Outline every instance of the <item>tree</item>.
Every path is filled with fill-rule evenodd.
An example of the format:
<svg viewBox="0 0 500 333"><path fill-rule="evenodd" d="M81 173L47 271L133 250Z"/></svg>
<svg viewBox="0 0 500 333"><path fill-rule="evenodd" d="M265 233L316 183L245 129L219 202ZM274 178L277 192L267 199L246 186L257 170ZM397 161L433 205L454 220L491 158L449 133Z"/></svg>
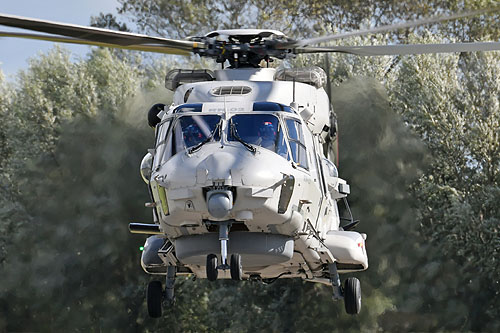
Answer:
<svg viewBox="0 0 500 333"><path fill-rule="evenodd" d="M106 14L100 13L99 15L95 17L91 17L91 26L102 28L115 30L120 31L130 31L125 23L119 23L115 16L111 14Z"/></svg>
<svg viewBox="0 0 500 333"><path fill-rule="evenodd" d="M138 94L142 85L151 86L142 69L129 65L126 59L120 60L104 49L94 50L87 60L71 63L67 52L57 47L47 54L32 60L30 68L20 75L16 91L9 100L2 100L2 118L10 116L6 135L9 152L2 161L2 173L7 181L9 197L1 197L11 205L2 206L0 226L7 232L6 258L2 258L2 286L0 292L1 327L5 330L63 330L68 327L111 327L117 317L105 315L123 305L119 318L127 325L135 325L142 307L133 305L143 299L138 262L138 247L141 240L129 238L126 226L128 218L143 218L144 210L139 203L146 194L137 175L137 168L151 136L144 117L137 127L132 120L127 120L135 110L127 110L126 105L146 111L150 104L125 103ZM108 274L114 270L118 274L114 279L109 279ZM126 310L131 306L135 315ZM151 103L142 98L140 103ZM133 191L127 190L131 182Z"/></svg>
<svg viewBox="0 0 500 333"><path fill-rule="evenodd" d="M140 31L171 38L180 38L207 33L211 30L237 28L255 28L278 29L296 38L310 37L320 34L360 29L368 26L390 24L402 20L409 20L439 13L447 14L480 8L493 7L497 5L495 1L472 0L466 1L428 1L424 3L405 1L392 2L375 0L367 1L319 1L315 0L297 1L264 1L260 0L246 1L237 0L221 2L210 0L172 1L159 0L120 0L119 13L125 16L135 23ZM498 39L500 32L497 27L498 14L491 13L479 17L446 23L433 26L436 31L445 32L448 37L469 40L480 38ZM389 40L408 37L406 31L390 33Z"/></svg>
<svg viewBox="0 0 500 333"><path fill-rule="evenodd" d="M500 172L500 148L499 144L500 112L498 101L500 90L498 79L500 72L500 57L497 52L448 55L428 57L414 57L404 60L399 70L399 79L394 81L393 105L409 125L418 132L432 153L433 160L429 169L413 186L413 194L418 201L419 220L422 225L421 233L444 255L450 257L459 263L460 286L456 292L468 308L467 325L473 330L497 330L500 324L496 319L500 315L498 299L488 296L500 292L498 284L499 274L498 256L500 212L498 208Z"/></svg>

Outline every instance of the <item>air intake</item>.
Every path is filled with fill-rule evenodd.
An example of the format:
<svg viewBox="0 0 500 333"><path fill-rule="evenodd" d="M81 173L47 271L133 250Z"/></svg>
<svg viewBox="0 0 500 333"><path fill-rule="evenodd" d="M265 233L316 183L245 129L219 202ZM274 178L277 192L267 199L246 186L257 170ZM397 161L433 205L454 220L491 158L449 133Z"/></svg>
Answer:
<svg viewBox="0 0 500 333"><path fill-rule="evenodd" d="M252 90L250 87L246 86L221 86L211 90L211 94L215 96L237 95L242 95L249 94Z"/></svg>

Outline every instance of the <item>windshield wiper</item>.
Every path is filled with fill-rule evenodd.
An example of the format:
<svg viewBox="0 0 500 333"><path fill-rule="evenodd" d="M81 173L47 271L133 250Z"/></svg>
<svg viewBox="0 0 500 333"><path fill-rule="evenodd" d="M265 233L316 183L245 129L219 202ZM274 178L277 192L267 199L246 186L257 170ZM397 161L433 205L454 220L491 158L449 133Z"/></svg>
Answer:
<svg viewBox="0 0 500 333"><path fill-rule="evenodd" d="M214 137L216 133L219 135L219 139L221 137L222 121L222 119L220 119L213 131L210 134L206 139L196 145L192 147L188 150L188 153L191 154L196 151L200 149L203 145L211 141Z"/></svg>
<svg viewBox="0 0 500 333"><path fill-rule="evenodd" d="M250 151L255 154L256 152L256 148L251 145L243 140L239 135L238 133L235 125L231 118L230 123L231 133L234 138L242 144Z"/></svg>

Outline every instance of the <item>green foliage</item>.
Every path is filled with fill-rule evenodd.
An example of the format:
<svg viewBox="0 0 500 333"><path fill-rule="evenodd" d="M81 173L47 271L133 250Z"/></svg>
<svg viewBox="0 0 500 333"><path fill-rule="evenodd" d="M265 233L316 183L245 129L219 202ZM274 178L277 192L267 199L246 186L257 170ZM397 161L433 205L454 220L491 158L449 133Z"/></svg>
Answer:
<svg viewBox="0 0 500 333"><path fill-rule="evenodd" d="M399 76L406 80L394 80L393 105L409 125L417 131L429 148L433 158L430 168L413 186L412 190L418 203L419 220L422 225L421 233L442 253L460 263L458 270L460 290L457 297L469 307L468 326L474 330L497 330L500 324L494 319L500 316L498 298L488 296L500 294L500 286L495 281L499 280L500 268L497 260L500 236L499 229L500 216L498 207L500 174L500 109L498 99L500 88L498 77L500 73L500 57L497 52L466 55L446 55L430 57L414 57L404 60L399 68Z"/></svg>
<svg viewBox="0 0 500 333"><path fill-rule="evenodd" d="M129 218L143 220L147 216L139 203L135 206L128 203L142 201L141 181L134 171L141 158L140 154L146 147L148 137L144 131L131 128L118 119L101 116L97 119L79 118L64 124L59 141L53 155L44 156L41 161L26 170L25 183L22 190L22 202L33 217L29 224L16 236L4 267L10 274L4 276L2 288L3 307L7 309L7 330L30 330L61 331L71 327L86 330L99 327L104 330L116 329L116 320L129 323L130 315L135 320L140 307L131 307L136 301L135 296L142 295L142 290L138 290L137 279L141 277L140 270L137 264L140 239L131 239L125 226ZM28 323L21 318L30 318Z"/></svg>
<svg viewBox="0 0 500 333"><path fill-rule="evenodd" d="M367 1L348 1L344 0L330 1L307 0L303 1L291 0L268 1L258 0L247 1L237 0L219 2L212 0L186 0L182 1L152 0L119 0L119 13L126 16L137 25L141 31L172 38L184 38L188 36L204 34L216 29L254 28L278 29L295 38L310 37L319 33L355 30L374 25L392 24L400 20L409 20L439 14L447 14L480 8L486 8L499 5L495 0L442 1L438 0L424 2L371 0ZM446 36L472 40L476 38L484 38L497 39L500 35L497 25L499 14L491 13L487 15L434 25L432 28L446 33ZM409 35L405 30L390 34L390 38L403 39Z"/></svg>

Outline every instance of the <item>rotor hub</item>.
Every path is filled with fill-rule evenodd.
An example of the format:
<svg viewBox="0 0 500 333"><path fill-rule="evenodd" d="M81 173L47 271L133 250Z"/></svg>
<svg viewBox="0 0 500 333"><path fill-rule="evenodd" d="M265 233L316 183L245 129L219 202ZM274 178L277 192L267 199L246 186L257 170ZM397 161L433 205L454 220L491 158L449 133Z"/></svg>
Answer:
<svg viewBox="0 0 500 333"><path fill-rule="evenodd" d="M251 67L258 68L262 60L269 62L273 62L272 58L283 59L290 55L292 50L276 46L294 42L281 32L273 30L241 29L233 30L222 30L211 32L205 36L201 37L191 37L190 40L201 43L201 47L194 48L193 52L201 56L214 58L217 63L223 63L227 60L230 64L231 68Z"/></svg>

